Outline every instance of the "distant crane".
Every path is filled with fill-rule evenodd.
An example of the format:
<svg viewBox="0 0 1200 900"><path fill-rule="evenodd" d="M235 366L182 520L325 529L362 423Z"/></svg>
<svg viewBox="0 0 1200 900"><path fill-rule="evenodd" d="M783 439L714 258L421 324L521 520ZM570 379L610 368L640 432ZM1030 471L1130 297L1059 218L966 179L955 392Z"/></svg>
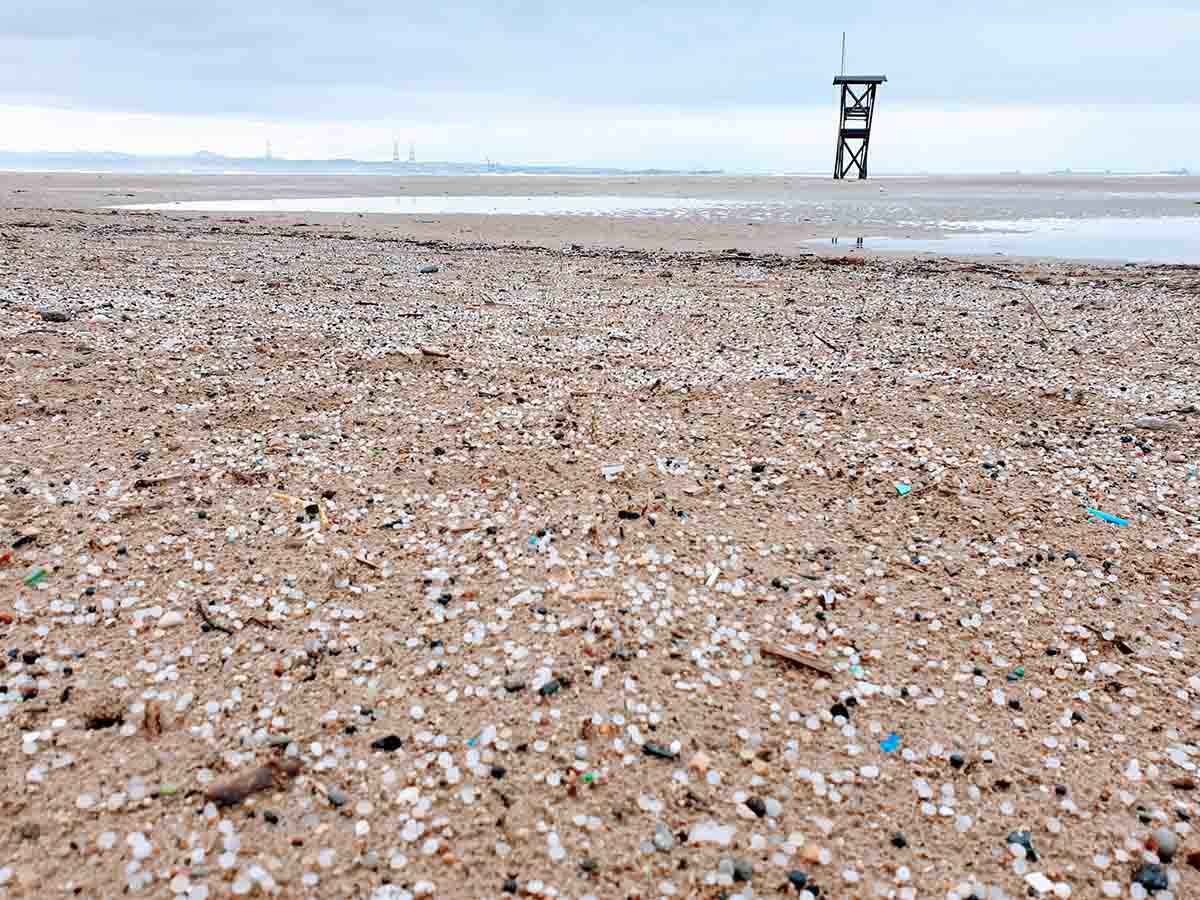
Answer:
<svg viewBox="0 0 1200 900"><path fill-rule="evenodd" d="M397 164L400 160L399 151L399 145L398 140L394 140L392 161Z"/></svg>
<svg viewBox="0 0 1200 900"><path fill-rule="evenodd" d="M416 162L415 149L415 144L412 142L410 142L408 158L408 162L411 164Z"/></svg>

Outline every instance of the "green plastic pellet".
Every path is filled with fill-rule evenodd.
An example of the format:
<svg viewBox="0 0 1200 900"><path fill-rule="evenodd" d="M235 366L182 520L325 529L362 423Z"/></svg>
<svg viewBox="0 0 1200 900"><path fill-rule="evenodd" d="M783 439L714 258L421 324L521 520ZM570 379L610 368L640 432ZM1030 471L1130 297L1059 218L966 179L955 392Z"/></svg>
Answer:
<svg viewBox="0 0 1200 900"><path fill-rule="evenodd" d="M37 584L48 574L47 570L41 567L36 567L32 572L23 579L23 583L27 586L33 586Z"/></svg>
<svg viewBox="0 0 1200 900"><path fill-rule="evenodd" d="M592 783L594 780L594 773L590 772L586 772L582 777L584 782L588 783Z"/></svg>

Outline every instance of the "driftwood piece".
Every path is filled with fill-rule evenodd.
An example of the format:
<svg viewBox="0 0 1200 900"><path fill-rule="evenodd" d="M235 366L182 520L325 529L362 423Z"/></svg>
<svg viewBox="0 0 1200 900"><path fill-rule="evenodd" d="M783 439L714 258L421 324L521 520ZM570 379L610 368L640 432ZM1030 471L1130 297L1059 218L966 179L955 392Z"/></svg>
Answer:
<svg viewBox="0 0 1200 900"><path fill-rule="evenodd" d="M835 678L837 673L834 668L819 658L811 655L788 650L775 645L763 645L760 649L763 655L783 660L796 666L809 669L830 678Z"/></svg>
<svg viewBox="0 0 1200 900"><path fill-rule="evenodd" d="M256 793L276 788L283 789L301 770L300 761L290 760L272 761L251 771L219 783L209 788L205 795L206 799L220 806L236 805Z"/></svg>

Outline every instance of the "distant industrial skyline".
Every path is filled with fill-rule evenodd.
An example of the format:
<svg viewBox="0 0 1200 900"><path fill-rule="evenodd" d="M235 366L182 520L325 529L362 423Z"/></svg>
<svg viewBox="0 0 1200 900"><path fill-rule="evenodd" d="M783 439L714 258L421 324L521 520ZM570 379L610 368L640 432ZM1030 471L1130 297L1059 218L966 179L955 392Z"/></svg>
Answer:
<svg viewBox="0 0 1200 900"><path fill-rule="evenodd" d="M250 156L229 156L202 149L190 153L136 154L117 150L99 151L13 151L0 149L0 168L41 168L70 170L76 166L94 164L100 172L107 166L115 170L137 171L139 162L145 164L145 171L160 172L173 171L166 163L177 163L176 171L191 171L196 165L233 164L245 168L267 165L283 170L330 164L369 167L377 173L393 168L399 172L412 171L421 175L440 168L489 171L538 170L542 169L587 172L654 172L749 174L781 174L826 177L825 167L771 171L729 168L647 167L528 162L520 160L482 160L397 158L399 147L394 147L390 157L362 155L316 158L295 157L273 151ZM1183 166L1160 169L1095 169L1061 166L1049 169L1005 169L947 172L926 169L873 171L876 176L901 175L1065 175L1200 175L1200 171Z"/></svg>

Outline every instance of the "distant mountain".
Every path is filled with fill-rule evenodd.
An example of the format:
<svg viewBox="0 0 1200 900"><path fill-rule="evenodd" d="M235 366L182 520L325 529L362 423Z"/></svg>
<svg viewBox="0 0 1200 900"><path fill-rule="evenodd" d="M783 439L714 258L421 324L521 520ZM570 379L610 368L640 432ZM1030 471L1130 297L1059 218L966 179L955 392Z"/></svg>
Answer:
<svg viewBox="0 0 1200 900"><path fill-rule="evenodd" d="M421 175L524 174L597 175L624 175L721 174L721 170L622 169L613 167L593 167L526 165L503 165L495 163L417 162L373 162L345 158L321 160L246 158L229 157L208 151L201 151L185 156L143 156L114 152L20 152L0 151L0 169L27 171L58 171L166 174L226 173L231 174L357 174L410 176Z"/></svg>

